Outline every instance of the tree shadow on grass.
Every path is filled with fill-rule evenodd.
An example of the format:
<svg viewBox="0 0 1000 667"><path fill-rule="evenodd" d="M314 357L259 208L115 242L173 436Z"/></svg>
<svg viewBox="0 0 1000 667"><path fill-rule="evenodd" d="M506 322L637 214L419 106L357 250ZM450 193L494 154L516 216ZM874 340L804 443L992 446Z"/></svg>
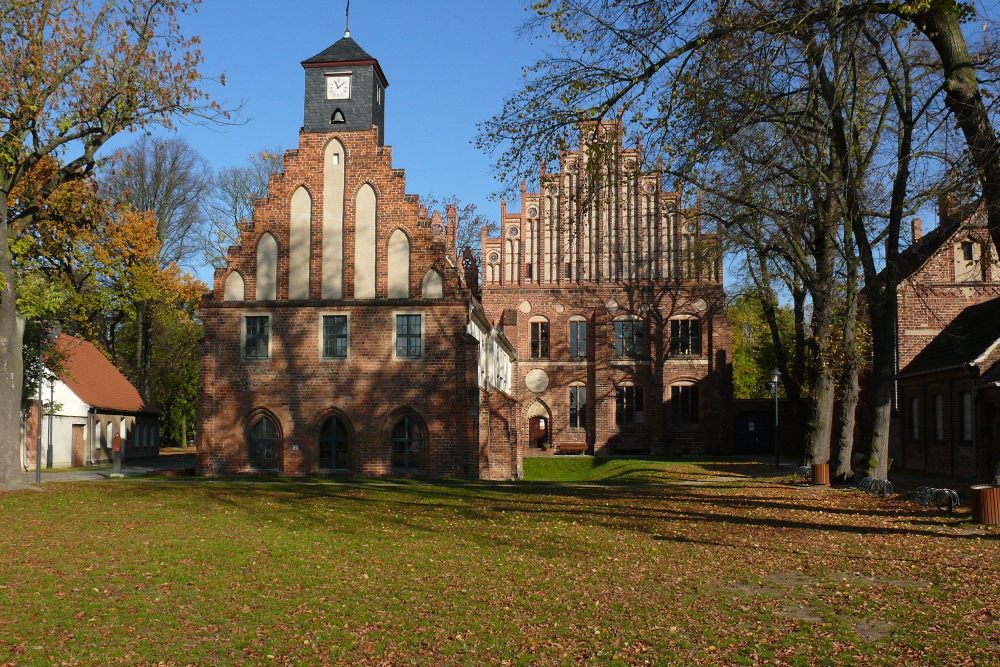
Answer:
<svg viewBox="0 0 1000 667"><path fill-rule="evenodd" d="M362 479L322 480L292 480L280 478L253 480L224 481L205 481L205 496L214 503L265 515L268 507L241 502L241 494L252 492L274 504L276 514L285 519L292 510L298 520L324 526L330 522L325 501L352 504L358 512L407 529L433 532L442 512L448 512L466 521L495 523L504 518L523 517L557 518L563 521L642 533L653 536L662 535L664 524L739 526L766 529L814 531L862 536L934 537L952 540L999 539L997 534L964 534L926 528L827 522L819 518L825 515L851 515L859 518L876 513L865 509L830 511L838 508L737 495L704 493L704 486L687 489L668 485L639 487L595 484L499 484L457 481L377 480ZM929 510L912 511L901 507L894 513L878 510L879 515L892 515L903 521L925 520L931 515ZM815 511L814 518L784 517L753 512L760 509ZM418 512L431 511L437 514L424 521ZM744 490L748 495L754 491L754 486ZM750 514L738 512L745 507Z"/></svg>

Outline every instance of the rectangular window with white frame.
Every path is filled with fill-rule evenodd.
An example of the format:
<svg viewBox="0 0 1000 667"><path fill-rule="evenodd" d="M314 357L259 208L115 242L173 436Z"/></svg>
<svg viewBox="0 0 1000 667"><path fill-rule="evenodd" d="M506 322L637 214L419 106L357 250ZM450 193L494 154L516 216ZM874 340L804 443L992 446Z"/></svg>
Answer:
<svg viewBox="0 0 1000 667"><path fill-rule="evenodd" d="M422 316L418 314L396 314L395 319L395 357L400 358L418 358L422 356Z"/></svg>
<svg viewBox="0 0 1000 667"><path fill-rule="evenodd" d="M269 315L244 316L243 358L253 360L264 360L270 358L270 342L271 336Z"/></svg>
<svg viewBox="0 0 1000 667"><path fill-rule="evenodd" d="M962 432L962 440L967 443L971 443L973 439L973 409L972 394L969 392L962 392L961 395L962 424L961 422Z"/></svg>
<svg viewBox="0 0 1000 667"><path fill-rule="evenodd" d="M346 358L348 354L349 322L347 315L322 315L322 354L324 358Z"/></svg>
<svg viewBox="0 0 1000 667"><path fill-rule="evenodd" d="M935 439L940 441L944 440L945 435L944 422L944 397L941 395L934 395L934 413L935 435Z"/></svg>

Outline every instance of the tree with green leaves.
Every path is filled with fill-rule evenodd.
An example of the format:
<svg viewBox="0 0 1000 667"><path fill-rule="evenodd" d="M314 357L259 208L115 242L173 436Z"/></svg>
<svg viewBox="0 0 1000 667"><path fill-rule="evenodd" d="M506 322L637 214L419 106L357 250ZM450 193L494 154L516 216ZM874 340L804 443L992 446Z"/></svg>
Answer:
<svg viewBox="0 0 1000 667"><path fill-rule="evenodd" d="M180 27L180 16L196 4L196 0L28 0L6 5L0 13L0 379L0 470L0 488L23 484L19 468L18 450L22 377L22 339L16 304L16 278L9 245L32 221L49 196L62 185L92 173L100 149L117 134L154 125L167 125L180 114L214 123L227 115L208 96L200 67L203 61L196 38L185 37ZM37 187L32 200L11 203L11 192L45 159L55 160L56 166Z"/></svg>

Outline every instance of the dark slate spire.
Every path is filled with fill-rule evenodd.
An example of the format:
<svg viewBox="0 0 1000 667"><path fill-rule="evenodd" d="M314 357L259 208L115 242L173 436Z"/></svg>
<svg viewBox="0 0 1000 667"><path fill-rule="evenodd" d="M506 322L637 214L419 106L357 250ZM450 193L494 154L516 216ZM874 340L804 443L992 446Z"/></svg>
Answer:
<svg viewBox="0 0 1000 667"><path fill-rule="evenodd" d="M345 36L319 53L301 63L305 67L313 67L327 65L348 64L373 65L384 87L388 87L388 82L377 60L363 49L353 38L346 34Z"/></svg>
<svg viewBox="0 0 1000 667"><path fill-rule="evenodd" d="M388 86L388 82L377 60L363 49L349 34L349 30L345 30L345 36L312 57L301 62L305 72L305 108L303 129L308 132L368 131L377 126L379 146L384 144L384 118L385 90Z"/></svg>

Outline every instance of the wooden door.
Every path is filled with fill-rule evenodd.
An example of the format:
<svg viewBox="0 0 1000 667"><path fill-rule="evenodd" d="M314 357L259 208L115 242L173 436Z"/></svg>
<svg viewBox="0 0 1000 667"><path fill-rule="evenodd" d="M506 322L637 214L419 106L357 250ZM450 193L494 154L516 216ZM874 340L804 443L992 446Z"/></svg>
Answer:
<svg viewBox="0 0 1000 667"><path fill-rule="evenodd" d="M548 444L547 419L543 417L532 417L529 421L529 446L537 448L546 448Z"/></svg>
<svg viewBox="0 0 1000 667"><path fill-rule="evenodd" d="M72 438L71 465L74 467L84 466L86 462L86 453L84 437L84 433L85 425L75 424L72 427Z"/></svg>

